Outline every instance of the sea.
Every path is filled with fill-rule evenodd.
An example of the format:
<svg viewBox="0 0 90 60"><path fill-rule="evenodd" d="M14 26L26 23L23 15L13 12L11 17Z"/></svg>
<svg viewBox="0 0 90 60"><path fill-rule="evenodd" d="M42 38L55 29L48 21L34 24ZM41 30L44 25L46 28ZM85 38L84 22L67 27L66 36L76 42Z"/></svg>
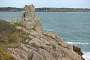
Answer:
<svg viewBox="0 0 90 60"><path fill-rule="evenodd" d="M83 56L86 60L90 60L90 12L37 12L38 17L39 15L40 22L41 22L43 27L45 31L56 32L59 36L64 38L64 40L66 43L78 46L81 48L84 54ZM22 20L22 16L23 12L0 12L0 19L2 19L8 21L18 21Z"/></svg>

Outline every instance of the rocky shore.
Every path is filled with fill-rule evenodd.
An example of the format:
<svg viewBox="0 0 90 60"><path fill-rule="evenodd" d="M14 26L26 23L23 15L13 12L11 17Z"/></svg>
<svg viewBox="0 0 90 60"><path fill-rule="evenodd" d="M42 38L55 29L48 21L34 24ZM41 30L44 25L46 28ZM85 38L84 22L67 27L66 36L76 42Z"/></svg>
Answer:
<svg viewBox="0 0 90 60"><path fill-rule="evenodd" d="M19 32L21 38L18 39L19 43L16 43L20 45L19 46L12 48L14 47L9 47L5 49L16 59L14 60L84 60L82 57L83 53L82 53L81 49L75 46L71 45L68 44L63 41L63 37L62 39L61 37L56 34L58 33L52 32L47 32L43 31L43 28L39 20L39 17L36 15L34 6L32 5L26 5L24 9L25 9L25 12L23 14L22 20L20 25L16 26L16 28Z"/></svg>

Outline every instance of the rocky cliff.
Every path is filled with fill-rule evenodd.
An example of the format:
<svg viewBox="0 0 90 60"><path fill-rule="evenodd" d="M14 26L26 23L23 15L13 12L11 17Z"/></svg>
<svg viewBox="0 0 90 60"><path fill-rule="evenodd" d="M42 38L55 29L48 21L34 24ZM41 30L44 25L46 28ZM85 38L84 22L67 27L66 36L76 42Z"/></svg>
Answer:
<svg viewBox="0 0 90 60"><path fill-rule="evenodd" d="M11 53L12 56L17 60L85 60L82 58L82 54L81 49L75 46L71 45L68 44L63 41L63 38L60 37L56 34L58 33L52 32L47 32L43 31L42 25L40 24L39 19L35 12L35 9L33 5L26 5L24 9L25 9L25 11L23 15L23 20L22 18L21 26L17 26L16 28L20 31L20 34L22 37L21 41L20 39L21 42L19 47L15 48L9 48L7 49L9 53Z"/></svg>

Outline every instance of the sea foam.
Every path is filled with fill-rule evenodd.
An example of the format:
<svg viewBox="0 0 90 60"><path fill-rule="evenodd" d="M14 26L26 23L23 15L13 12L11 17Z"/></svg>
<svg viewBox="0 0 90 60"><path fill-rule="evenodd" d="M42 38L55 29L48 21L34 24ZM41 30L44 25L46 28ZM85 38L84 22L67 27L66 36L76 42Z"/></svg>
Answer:
<svg viewBox="0 0 90 60"><path fill-rule="evenodd" d="M84 42L66 42L69 44L76 45L80 44L81 45L89 45L90 43ZM90 52L84 52L83 51L84 55L81 56L86 60L90 60Z"/></svg>
<svg viewBox="0 0 90 60"><path fill-rule="evenodd" d="M86 59L84 60L90 60L90 52L84 52L84 55L82 57Z"/></svg>
<svg viewBox="0 0 90 60"><path fill-rule="evenodd" d="M90 43L86 42L67 42L68 44L72 44L76 45L80 44L81 45L89 45Z"/></svg>

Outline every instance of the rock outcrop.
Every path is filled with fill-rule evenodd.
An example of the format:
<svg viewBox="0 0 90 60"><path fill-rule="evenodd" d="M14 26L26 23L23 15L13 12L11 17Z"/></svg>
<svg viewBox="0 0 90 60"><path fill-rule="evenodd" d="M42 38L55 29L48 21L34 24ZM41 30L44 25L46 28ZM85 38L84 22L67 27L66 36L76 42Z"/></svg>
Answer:
<svg viewBox="0 0 90 60"><path fill-rule="evenodd" d="M57 36L57 33L51 32L44 32L41 25L39 21L39 19L35 12L35 9L33 5L26 5L25 7L25 11L23 15L23 17L22 26L19 27L22 27L18 29L22 32L21 33L23 32L24 33L21 35L25 35L22 37L21 45L17 48L8 48L8 50L16 60L84 60L82 57L81 50L77 47L70 45L66 43L64 43L63 39L61 37Z"/></svg>

